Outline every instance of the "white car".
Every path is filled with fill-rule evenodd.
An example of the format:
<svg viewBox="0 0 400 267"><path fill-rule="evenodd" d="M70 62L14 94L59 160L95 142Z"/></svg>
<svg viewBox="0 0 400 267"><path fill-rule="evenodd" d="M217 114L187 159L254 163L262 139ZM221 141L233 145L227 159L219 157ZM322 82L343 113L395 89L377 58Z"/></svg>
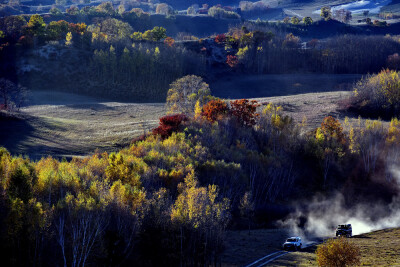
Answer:
<svg viewBox="0 0 400 267"><path fill-rule="evenodd" d="M300 250L302 246L302 241L300 237L291 237L286 240L286 241L283 245L283 249L286 250Z"/></svg>

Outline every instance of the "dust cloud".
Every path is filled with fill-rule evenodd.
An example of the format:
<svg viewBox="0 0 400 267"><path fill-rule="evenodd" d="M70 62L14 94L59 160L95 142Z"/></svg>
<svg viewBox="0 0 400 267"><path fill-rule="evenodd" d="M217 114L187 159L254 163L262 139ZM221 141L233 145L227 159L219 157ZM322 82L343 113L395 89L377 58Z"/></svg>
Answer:
<svg viewBox="0 0 400 267"><path fill-rule="evenodd" d="M373 231L389 228L400 227L400 197L394 197L390 204L380 202L375 199L371 199L368 203L345 203L345 196L341 193L337 193L330 197L317 196L307 203L302 203L297 206L295 212L289 215L289 217L279 222L281 227L288 229L289 234L303 237L303 239L311 239L317 237L330 237L335 236L335 229L338 224L352 224L353 235L357 235ZM397 180L400 185L400 168L394 166L391 170L393 179Z"/></svg>

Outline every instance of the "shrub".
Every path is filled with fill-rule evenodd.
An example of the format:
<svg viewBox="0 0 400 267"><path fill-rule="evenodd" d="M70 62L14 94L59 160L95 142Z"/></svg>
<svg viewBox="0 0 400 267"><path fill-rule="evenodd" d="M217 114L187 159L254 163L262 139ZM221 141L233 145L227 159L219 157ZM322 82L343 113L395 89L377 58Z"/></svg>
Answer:
<svg viewBox="0 0 400 267"><path fill-rule="evenodd" d="M160 126L152 130L154 135L159 135L164 139L168 137L174 132L178 131L179 127L182 123L183 122L188 120L188 118L183 114L175 114L177 115L173 115L165 116L160 118Z"/></svg>
<svg viewBox="0 0 400 267"><path fill-rule="evenodd" d="M223 101L219 99L215 100L212 100L205 105L204 104L203 109L202 116L206 119L211 122L213 122L219 119L228 114L229 110L227 104Z"/></svg>
<svg viewBox="0 0 400 267"><path fill-rule="evenodd" d="M387 26L387 22L385 21L374 20L373 23L373 25L379 27L383 27Z"/></svg>
<svg viewBox="0 0 400 267"><path fill-rule="evenodd" d="M234 67L239 63L238 60L237 56L233 55L228 55L227 58L226 63L232 68Z"/></svg>
<svg viewBox="0 0 400 267"><path fill-rule="evenodd" d="M344 133L343 134L343 129L339 121L331 116L327 116L329 117L325 117L323 122L321 123L321 127L317 129L316 137L317 139L325 141L330 142L334 141L336 143L345 144L346 142L346 137Z"/></svg>
<svg viewBox="0 0 400 267"><path fill-rule="evenodd" d="M283 42L283 46L289 48L297 48L299 46L300 42L300 38L296 36L291 33L289 34L287 34L284 41Z"/></svg>
<svg viewBox="0 0 400 267"><path fill-rule="evenodd" d="M398 53L396 53L392 55L389 55L387 61L387 65L389 69L398 70L400 69L400 57Z"/></svg>
<svg viewBox="0 0 400 267"><path fill-rule="evenodd" d="M220 44L225 42L226 41L226 37L225 34L219 34L214 38L216 39L214 39L216 43Z"/></svg>
<svg viewBox="0 0 400 267"><path fill-rule="evenodd" d="M164 44L170 46L168 47L172 47L174 45L175 41L172 37L168 37L164 39Z"/></svg>
<svg viewBox="0 0 400 267"><path fill-rule="evenodd" d="M253 100L249 101L248 99L242 99L240 100L230 101L231 107L231 111L232 115L236 117L239 123L245 126L252 126L256 124L256 119L260 116L258 115L260 114L256 113L256 110L259 105L257 101Z"/></svg>
<svg viewBox="0 0 400 267"><path fill-rule="evenodd" d="M290 20L291 20L290 17L285 17L283 20L283 21L285 24L289 24Z"/></svg>
<svg viewBox="0 0 400 267"><path fill-rule="evenodd" d="M386 117L391 117L396 114L400 107L400 79L399 72L394 70L387 70L382 71L378 74L366 77L359 81L354 88L354 94L350 101L352 106L348 107L366 115L372 115Z"/></svg>
<svg viewBox="0 0 400 267"><path fill-rule="evenodd" d="M360 249L354 244L350 242L344 238L340 238L338 239L331 239L319 246L316 252L318 266L324 266L331 267L329 266L335 267L356 266L360 264Z"/></svg>

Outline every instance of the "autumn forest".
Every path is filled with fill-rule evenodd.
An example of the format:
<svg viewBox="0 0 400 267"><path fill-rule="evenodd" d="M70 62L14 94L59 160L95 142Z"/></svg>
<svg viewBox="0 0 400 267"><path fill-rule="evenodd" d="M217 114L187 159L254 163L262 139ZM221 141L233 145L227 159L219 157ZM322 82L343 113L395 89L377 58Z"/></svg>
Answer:
<svg viewBox="0 0 400 267"><path fill-rule="evenodd" d="M241 231L251 234L258 229L285 229L287 234L323 238L311 220L314 200L327 201L341 195L340 210L354 210L374 203L374 209L339 218L343 220L365 220L372 230L400 227L400 222L378 223L383 218L390 218L399 208L400 185L398 163L400 159L400 35L396 14L385 11L397 7L395 2L374 15L325 6L310 14L306 16L289 16L287 12L298 1L281 1L275 8L274 1L242 2L218 5L190 3L181 11L183 4L179 2L163 3L132 1L93 2L57 1L42 12L26 13L22 2L1 5L0 12L12 12L0 17L0 252L4 266L234 266L244 265L226 260L226 251L231 247L230 236ZM99 131L93 127L84 135L78 133L68 140L72 143L86 142L91 149L78 154L73 151L58 153L30 141L32 137L53 142L70 127L81 128L83 124L65 108L70 108L76 114L88 108L94 125L99 121L96 111L109 116L126 116L116 108L130 103L159 108L161 114L150 110L147 118L132 113L127 121L130 128L124 141L112 139L111 145L85 140L86 136L97 136ZM229 79L240 86L240 96L251 86L236 81L260 77L288 79L289 75L311 77L308 85L293 78L278 85L270 98L262 97L255 99L236 97L239 89L224 85L223 91L234 97L227 99L220 97L222 90L215 85L222 79ZM323 96L325 84L312 81L317 75L335 81L329 99ZM37 93L61 92L61 101L36 99ZM250 84L267 91L269 85L261 80ZM28 145L46 151L40 154L20 148ZM72 102L77 95L90 99L83 104ZM361 253L354 257L356 265L367 261ZM301 91L292 97L286 86ZM54 120L55 111L66 114L60 119ZM317 251L319 266L334 266L322 262ZM329 229L334 223L318 221ZM248 257L246 264L257 259ZM46 129L35 129L41 123Z"/></svg>

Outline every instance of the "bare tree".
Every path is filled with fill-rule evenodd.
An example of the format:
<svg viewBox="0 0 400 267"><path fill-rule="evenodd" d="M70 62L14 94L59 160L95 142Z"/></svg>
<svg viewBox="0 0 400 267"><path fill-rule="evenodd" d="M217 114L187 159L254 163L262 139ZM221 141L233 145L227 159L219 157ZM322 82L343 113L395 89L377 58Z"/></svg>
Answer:
<svg viewBox="0 0 400 267"><path fill-rule="evenodd" d="M64 267L67 267L67 264L65 250L65 233L64 229L65 223L65 215L63 214L61 214L55 224L57 231L57 241L61 248L63 257Z"/></svg>
<svg viewBox="0 0 400 267"><path fill-rule="evenodd" d="M352 18L352 14L351 11L343 9L338 9L340 10L335 10L333 14L333 17L337 20L344 23L348 23Z"/></svg>
<svg viewBox="0 0 400 267"><path fill-rule="evenodd" d="M55 219L55 223L57 239L57 243L60 245L63 257L64 266L67 266L67 261L69 261L72 267L84 267L87 263L89 257L97 240L98 240L108 224L109 220L101 211L101 207L92 207L90 203L77 203L78 201L82 201L81 195L78 200L69 201L69 203L61 210L59 215ZM70 260L66 257L70 255ZM72 199L68 195L67 198Z"/></svg>

